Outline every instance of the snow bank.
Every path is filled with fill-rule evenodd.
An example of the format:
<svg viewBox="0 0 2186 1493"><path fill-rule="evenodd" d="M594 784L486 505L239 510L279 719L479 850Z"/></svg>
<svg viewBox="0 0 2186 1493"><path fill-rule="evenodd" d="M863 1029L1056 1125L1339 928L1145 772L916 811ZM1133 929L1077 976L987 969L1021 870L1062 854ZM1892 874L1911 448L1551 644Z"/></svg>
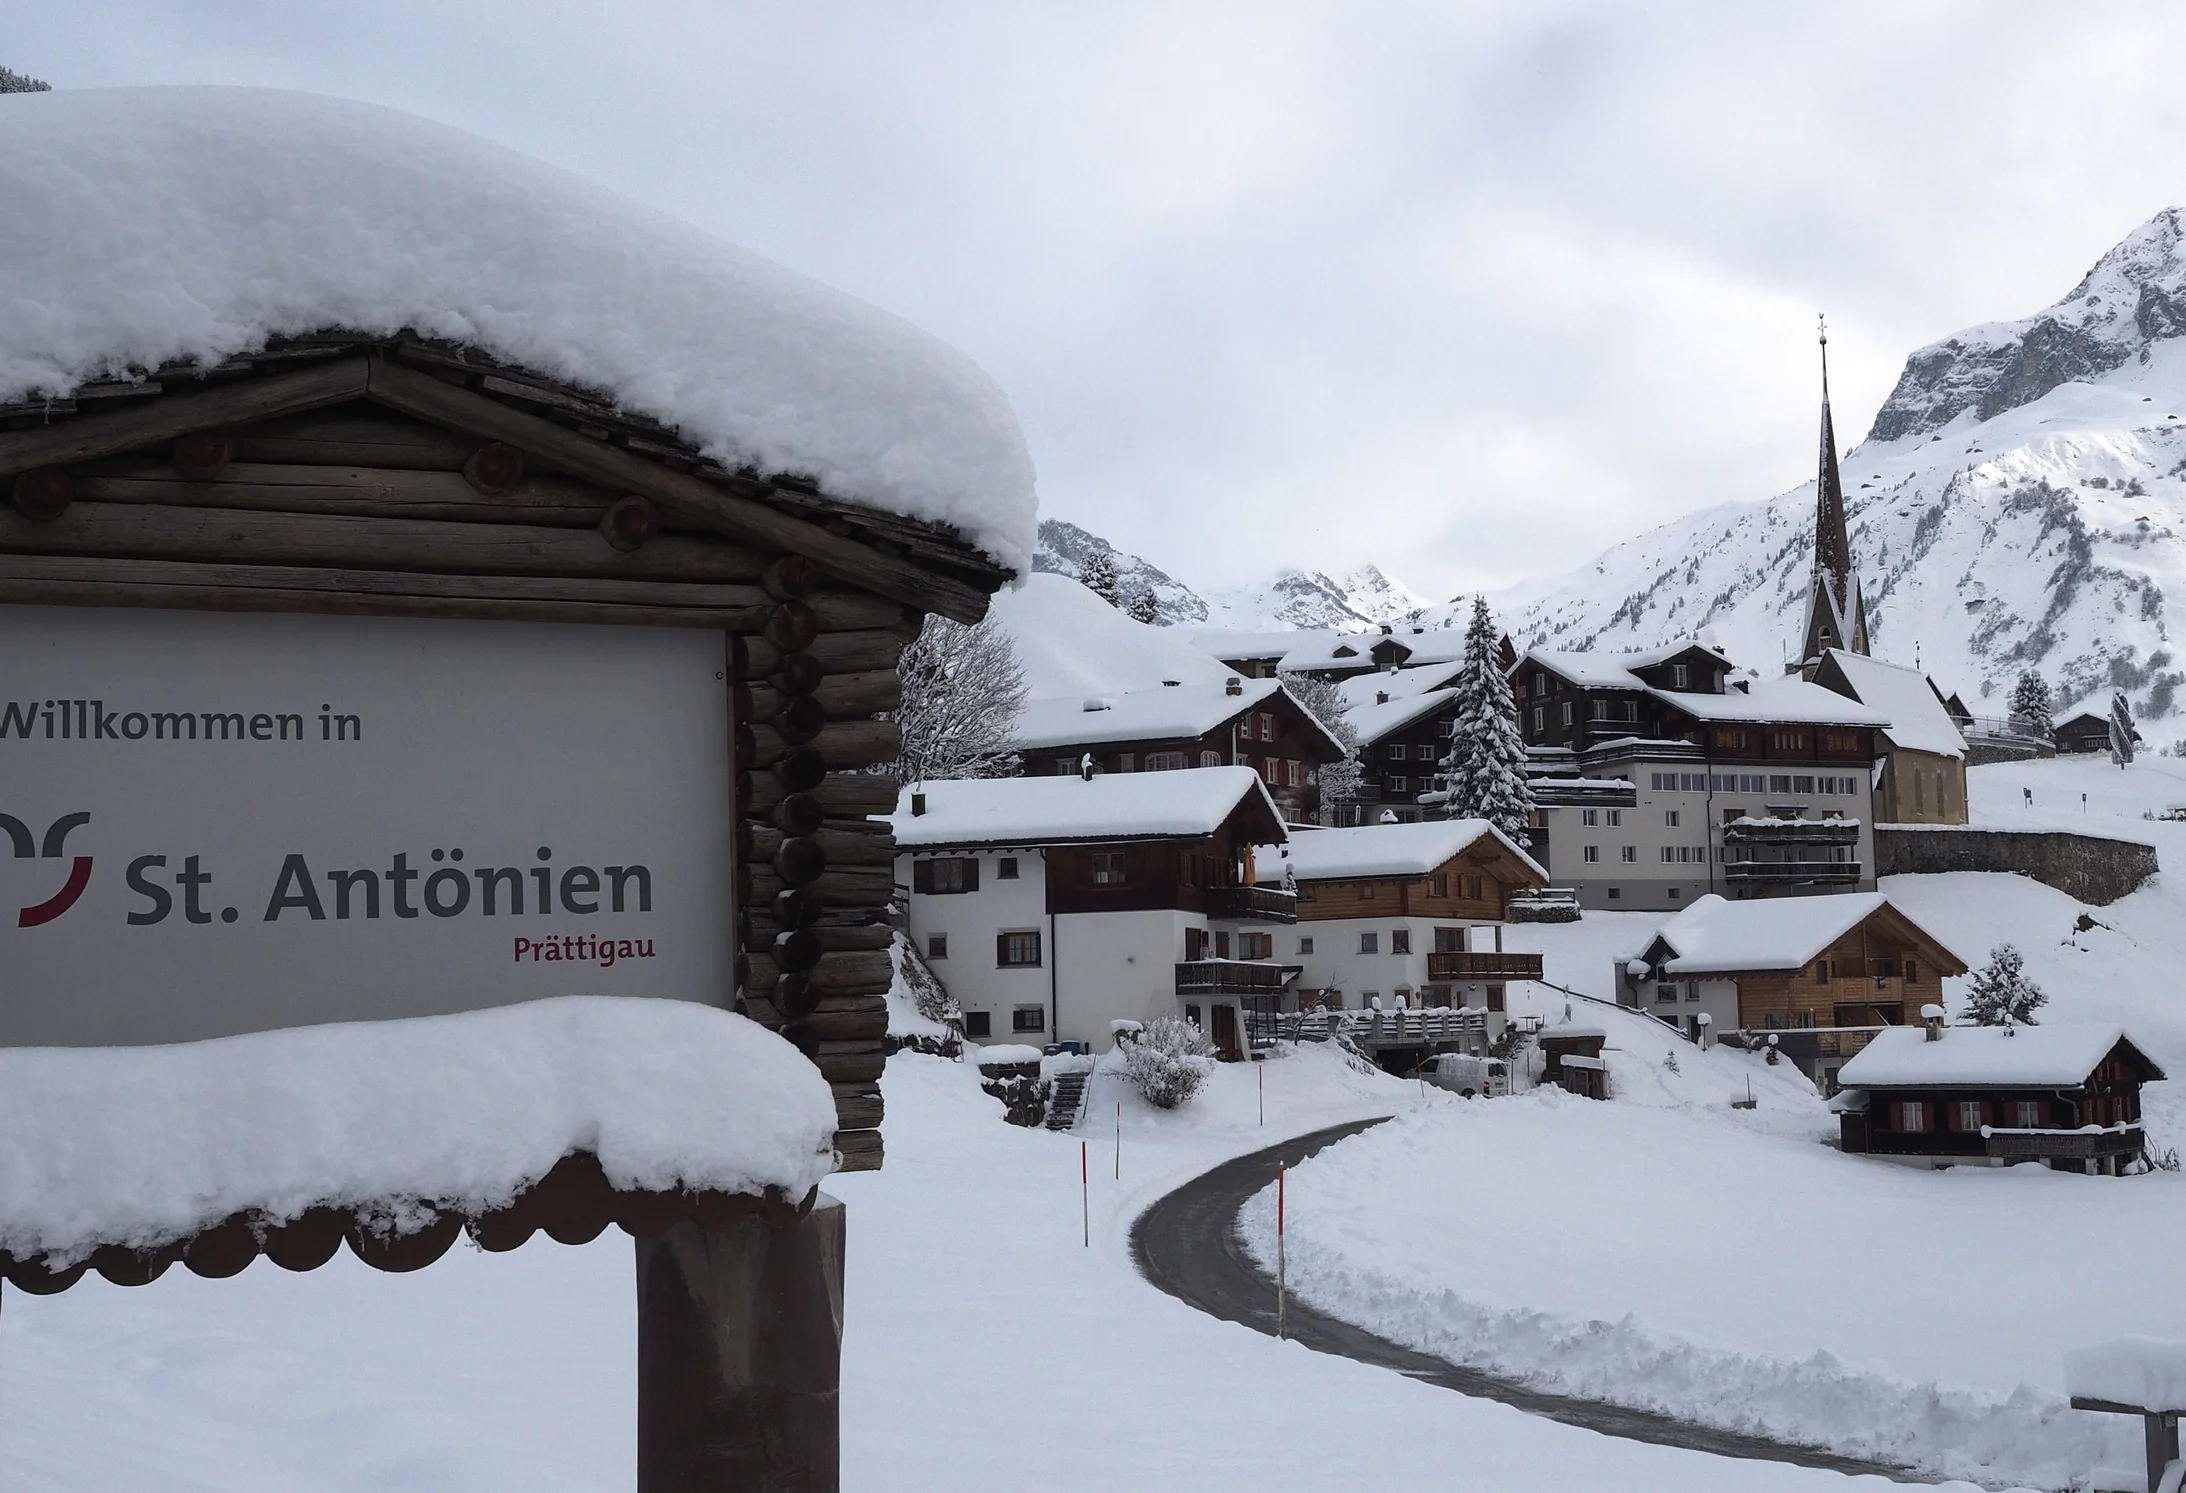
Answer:
<svg viewBox="0 0 2186 1493"><path fill-rule="evenodd" d="M1019 1044L995 1044L978 1047L976 1056L977 1064L980 1068L1027 1064L1036 1064L1042 1061L1044 1050L1035 1046Z"/></svg>
<svg viewBox="0 0 2186 1493"><path fill-rule="evenodd" d="M2186 1343L2130 1335L2064 1354L2067 1393L2074 1398L2101 1400L2146 1410L2186 1412Z"/></svg>
<svg viewBox="0 0 2186 1493"><path fill-rule="evenodd" d="M1020 573L1029 568L1036 508L1031 461L1005 394L972 361L904 321L571 174L447 126L365 104L274 90L192 87L72 91L8 96L0 110L0 283L0 404L178 360L218 361L281 336L337 327L384 335L410 327L593 389L669 425L728 465L807 474L832 496L957 527L976 545Z"/></svg>
<svg viewBox="0 0 2186 1493"><path fill-rule="evenodd" d="M258 1210L279 1223L312 1208L417 1199L468 1212L502 1206L571 1151L592 1150L618 1188L758 1191L771 1184L799 1196L831 1173L835 1111L828 1085L794 1048L742 1017L691 1002L619 997L564 997L454 1015L308 1027L156 1047L0 1049L0 1250L70 1264L104 1242L146 1247L188 1235L239 1211Z"/></svg>

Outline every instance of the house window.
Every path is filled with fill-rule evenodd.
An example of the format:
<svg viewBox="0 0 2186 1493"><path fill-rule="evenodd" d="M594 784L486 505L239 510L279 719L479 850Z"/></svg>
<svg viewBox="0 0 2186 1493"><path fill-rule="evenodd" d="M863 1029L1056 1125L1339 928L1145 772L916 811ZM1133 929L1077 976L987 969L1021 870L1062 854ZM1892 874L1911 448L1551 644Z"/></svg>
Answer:
<svg viewBox="0 0 2186 1493"><path fill-rule="evenodd" d="M1225 930L1217 930L1213 933L1215 958L1225 960L1231 958L1231 934Z"/></svg>
<svg viewBox="0 0 2186 1493"><path fill-rule="evenodd" d="M1369 882L1359 884L1359 897L1363 900L1374 900L1376 895L1376 888L1374 883Z"/></svg>
<svg viewBox="0 0 2186 1493"><path fill-rule="evenodd" d="M1900 1101L1898 1106L1899 1130L1908 1133L1920 1133L1927 1131L1927 1105L1921 1101Z"/></svg>
<svg viewBox="0 0 2186 1493"><path fill-rule="evenodd" d="M1573 725L1574 721L1574 706L1572 702L1566 701L1561 704L1561 724L1566 727Z"/></svg>
<svg viewBox="0 0 2186 1493"><path fill-rule="evenodd" d="M1394 955L1409 955L1411 951L1409 929L1392 929L1390 941L1390 952Z"/></svg>
<svg viewBox="0 0 2186 1493"><path fill-rule="evenodd" d="M1036 931L1001 932L997 937L997 950L998 966L1008 968L1039 967L1041 963L1041 934Z"/></svg>
<svg viewBox="0 0 2186 1493"><path fill-rule="evenodd" d="M1816 984L1827 984L1830 979L1830 962L1826 959L1818 959L1814 966L1814 979Z"/></svg>
<svg viewBox="0 0 2186 1493"><path fill-rule="evenodd" d="M1438 953L1448 953L1463 952L1463 930L1459 928L1438 927L1434 931L1434 951Z"/></svg>
<svg viewBox="0 0 2186 1493"><path fill-rule="evenodd" d="M1260 723L1260 739L1271 742L1277 740L1276 729L1276 720L1273 713L1261 713L1259 717Z"/></svg>
<svg viewBox="0 0 2186 1493"><path fill-rule="evenodd" d="M1676 1003L1678 999L1678 993L1676 985L1672 983L1658 984L1656 996L1658 1003Z"/></svg>
<svg viewBox="0 0 2186 1493"><path fill-rule="evenodd" d="M1036 1005L1016 1006L1012 1014L1012 1029L1014 1033L1040 1033L1046 1030L1046 1013L1044 1007Z"/></svg>
<svg viewBox="0 0 2186 1493"><path fill-rule="evenodd" d="M1187 961L1199 961L1206 957L1208 938L1207 929L1196 927L1185 928L1185 957Z"/></svg>
<svg viewBox="0 0 2186 1493"><path fill-rule="evenodd" d="M1621 889L1613 886L1607 889L1606 895L1609 900L1621 900Z"/></svg>
<svg viewBox="0 0 2186 1493"><path fill-rule="evenodd" d="M1180 885L1187 887L1196 886L1197 857L1189 854L1180 854L1178 860Z"/></svg>
<svg viewBox="0 0 2186 1493"><path fill-rule="evenodd" d="M1910 984L1917 980L1917 961L1908 958L1905 963L1904 974L1905 981Z"/></svg>
<svg viewBox="0 0 2186 1493"><path fill-rule="evenodd" d="M1965 1132L1978 1132L1983 1124L1982 1102L1976 1100L1966 1100L1958 1102L1958 1128Z"/></svg>
<svg viewBox="0 0 2186 1493"><path fill-rule="evenodd" d="M1315 951L1314 946L1314 938L1310 936L1301 936L1298 940L1298 954L1310 957Z"/></svg>
<svg viewBox="0 0 2186 1493"><path fill-rule="evenodd" d="M1675 809L1664 811L1664 826L1670 828L1680 828L1680 811Z"/></svg>
<svg viewBox="0 0 2186 1493"><path fill-rule="evenodd" d="M1188 759L1185 753L1176 751L1147 753L1145 760L1145 770L1150 772L1161 771L1181 770L1187 767Z"/></svg>
<svg viewBox="0 0 2186 1493"><path fill-rule="evenodd" d="M972 1038L985 1038L991 1036L991 1015L988 1011L978 1010L964 1012L964 1027L966 1036Z"/></svg>
<svg viewBox="0 0 2186 1493"><path fill-rule="evenodd" d="M1682 664L1672 665L1672 689L1682 691L1689 688L1689 666Z"/></svg>
<svg viewBox="0 0 2186 1493"><path fill-rule="evenodd" d="M1606 824L1611 827L1621 827L1621 809L1612 808L1606 811Z"/></svg>
<svg viewBox="0 0 2186 1493"><path fill-rule="evenodd" d="M2041 1128L2041 1107L2039 1101L2021 1100L2015 1103L2015 1120L2018 1128L2027 1129Z"/></svg>
<svg viewBox="0 0 2186 1493"><path fill-rule="evenodd" d="M1054 758L1056 774L1060 776L1069 776L1077 773L1081 770L1078 760L1066 757Z"/></svg>
<svg viewBox="0 0 2186 1493"><path fill-rule="evenodd" d="M930 959L946 959L948 952L948 939L945 933L929 934L926 943L926 956Z"/></svg>
<svg viewBox="0 0 2186 1493"><path fill-rule="evenodd" d="M1581 810L1582 827L1598 827L1599 821L1599 810L1590 808Z"/></svg>
<svg viewBox="0 0 2186 1493"><path fill-rule="evenodd" d="M1378 932L1372 931L1364 931L1359 934L1359 954L1374 954L1379 952L1379 939Z"/></svg>
<svg viewBox="0 0 2186 1493"><path fill-rule="evenodd" d="M1262 776L1265 783L1271 787L1280 785L1281 762L1277 759L1264 759L1262 766Z"/></svg>
<svg viewBox="0 0 2186 1493"><path fill-rule="evenodd" d="M1767 778L1768 786L1766 791L1773 793L1783 793L1787 794L1792 791L1791 782L1791 776L1787 774L1769 774Z"/></svg>
<svg viewBox="0 0 2186 1493"><path fill-rule="evenodd" d="M1272 935L1265 933L1239 933L1238 938L1238 951L1240 959L1251 960L1272 958Z"/></svg>
<svg viewBox="0 0 2186 1493"><path fill-rule="evenodd" d="M1483 896L1483 881L1480 875L1471 875L1466 878L1466 896L1472 900L1480 900Z"/></svg>
<svg viewBox="0 0 2186 1493"><path fill-rule="evenodd" d="M978 861L966 859L935 859L915 862L913 867L914 891L927 894L959 894L976 892L978 888Z"/></svg>
<svg viewBox="0 0 2186 1493"><path fill-rule="evenodd" d="M1812 795L1815 791L1815 778L1811 775L1794 775L1793 782L1793 793L1805 795Z"/></svg>
<svg viewBox="0 0 2186 1493"><path fill-rule="evenodd" d="M1545 730L1545 708L1541 706L1534 706L1532 712L1532 731L1537 737Z"/></svg>
<svg viewBox="0 0 2186 1493"><path fill-rule="evenodd" d="M1630 845L1620 846L1620 858L1622 862L1630 864L1637 862L1637 847Z"/></svg>
<svg viewBox="0 0 2186 1493"><path fill-rule="evenodd" d="M1668 863L1673 862L1676 858L1676 853L1673 847L1665 846L1660 848L1660 857L1663 862Z"/></svg>
<svg viewBox="0 0 2186 1493"><path fill-rule="evenodd" d="M1436 875L1430 878L1430 886L1431 896L1442 897L1448 895L1448 876L1444 875Z"/></svg>
<svg viewBox="0 0 2186 1493"><path fill-rule="evenodd" d="M1610 714L1609 702L1603 699L1595 698L1590 703L1590 718L1599 721L1608 719Z"/></svg>
<svg viewBox="0 0 2186 1493"><path fill-rule="evenodd" d="M1118 761L1119 765L1119 771L1123 773L1130 773L1136 771L1136 754L1127 752L1119 755Z"/></svg>
<svg viewBox="0 0 2186 1493"><path fill-rule="evenodd" d="M1398 742L1389 744L1386 750L1388 759L1394 761L1403 761L1407 759L1408 751L1407 747L1404 743Z"/></svg>
<svg viewBox="0 0 2186 1493"><path fill-rule="evenodd" d="M996 874L998 880L1019 879L1019 860L1015 857L999 857L996 864Z"/></svg>
<svg viewBox="0 0 2186 1493"><path fill-rule="evenodd" d="M1092 856L1092 880L1095 885L1119 885L1125 883L1125 852L1095 852Z"/></svg>
<svg viewBox="0 0 2186 1493"><path fill-rule="evenodd" d="M1200 766L1205 769L1222 766L1221 754L1213 750L1203 750L1200 755Z"/></svg>
<svg viewBox="0 0 2186 1493"><path fill-rule="evenodd" d="M1698 981L1687 982L1685 999L1689 1002L1697 1002L1700 998L1700 985Z"/></svg>
<svg viewBox="0 0 2186 1493"><path fill-rule="evenodd" d="M1385 790L1392 793L1402 793L1408 791L1408 781L1405 776L1392 774L1385 777Z"/></svg>
<svg viewBox="0 0 2186 1493"><path fill-rule="evenodd" d="M1587 845L1582 848L1582 860L1586 863L1591 864L1600 863L1600 847L1596 845Z"/></svg>

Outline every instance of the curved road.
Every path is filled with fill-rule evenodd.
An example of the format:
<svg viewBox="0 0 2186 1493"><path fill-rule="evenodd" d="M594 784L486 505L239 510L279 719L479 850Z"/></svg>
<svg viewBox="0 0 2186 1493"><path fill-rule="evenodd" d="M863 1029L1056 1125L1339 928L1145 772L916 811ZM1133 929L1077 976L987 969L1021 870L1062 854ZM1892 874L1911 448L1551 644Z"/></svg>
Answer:
<svg viewBox="0 0 2186 1493"><path fill-rule="evenodd" d="M1222 1164L1156 1201L1133 1224L1130 1245L1139 1270L1152 1284L1205 1313L1275 1335L1275 1282L1246 1252L1235 1223L1243 1204L1275 1179L1278 1165L1292 1166L1337 1141L1380 1122L1368 1120L1323 1129ZM1852 1474L1876 1474L1908 1483L1937 1480L1903 1468L1683 1422L1660 1414L1540 1391L1407 1348L1291 1299L1286 1312L1287 1336L1311 1348L1386 1368L1456 1391L1612 1436L1745 1459L1766 1460Z"/></svg>

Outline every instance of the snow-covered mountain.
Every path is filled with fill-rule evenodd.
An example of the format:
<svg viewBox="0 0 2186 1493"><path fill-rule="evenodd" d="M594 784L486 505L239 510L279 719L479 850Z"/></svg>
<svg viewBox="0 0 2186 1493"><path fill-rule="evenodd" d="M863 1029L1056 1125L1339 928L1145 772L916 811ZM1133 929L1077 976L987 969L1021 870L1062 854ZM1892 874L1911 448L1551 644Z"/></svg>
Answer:
<svg viewBox="0 0 2186 1493"><path fill-rule="evenodd" d="M1065 520L1049 519L1040 522L1033 570L1079 578L1086 558L1096 550L1112 554L1118 574L1118 595L1126 604L1144 590L1154 591L1159 624L1269 631L1292 629L1363 630L1385 621L1406 620L1430 604L1370 563L1339 579L1322 572L1287 569L1263 584L1196 591L1147 560L1115 549L1109 541Z"/></svg>
<svg viewBox="0 0 2186 1493"><path fill-rule="evenodd" d="M2175 631L2186 637L2186 225L2186 214L2167 209L2113 248L2064 300L2028 318L1976 327L1914 352L1867 438L1842 460L1850 528L1879 656L1922 665L1943 688L1995 711L2021 669L2040 671L2064 705L2111 688L2125 689L2156 740L2186 733ZM1798 647L1813 543L1813 482L1764 501L1716 506L1611 548L1584 568L1491 598L1519 643L1602 650L1648 647L1695 635L1766 672Z"/></svg>

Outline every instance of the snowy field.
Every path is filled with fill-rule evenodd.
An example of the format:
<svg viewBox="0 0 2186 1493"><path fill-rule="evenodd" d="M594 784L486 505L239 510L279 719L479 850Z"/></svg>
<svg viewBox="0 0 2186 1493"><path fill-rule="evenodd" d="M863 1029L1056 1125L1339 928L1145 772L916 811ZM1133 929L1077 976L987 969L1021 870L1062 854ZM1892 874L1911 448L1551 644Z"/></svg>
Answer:
<svg viewBox="0 0 2186 1493"><path fill-rule="evenodd" d="M888 1068L890 1160L885 1172L836 1179L851 1212L844 1395L845 1488L901 1490L1346 1490L1360 1486L1359 1423L1395 1419L1404 1434L1375 1438L1374 1487L1393 1489L1582 1487L1792 1493L1885 1483L1616 1441L1286 1344L1203 1316L1140 1281L1128 1260L1127 1227L1148 1201L1219 1159L1345 1118L1412 1109L1418 1086L1349 1072L1322 1052L1266 1065L1267 1125L1258 1124L1257 1069L1227 1067L1188 1113L1165 1117L1125 1104L1122 1183L1111 1180L1115 1090L1100 1079L1091 1102L1093 1173L1090 1250L1081 1244L1078 1139L1008 1128L965 1065L905 1056ZM630 1244L613 1233L582 1249L537 1242L504 1257L459 1250L415 1276L380 1276L348 1259L298 1277L258 1264L232 1281L203 1282L180 1272L137 1291L90 1281L57 1298L8 1295L0 1330L0 1489L252 1493L423 1488L459 1493L631 1487L634 1335Z"/></svg>
<svg viewBox="0 0 2186 1493"><path fill-rule="evenodd" d="M1644 1019L1555 994L1513 995L1515 1008L1607 1024L1614 1103L1603 1106L1552 1092L1486 1103L1434 1100L1303 1165L1291 1178L1290 1271L1307 1299L1409 1344L1566 1390L1972 1477L2061 1488L2099 1464L2137 1465L2138 1426L2069 1411L2062 1401L2064 1352L2126 1332L2186 1340L2186 1295L2174 1235L2186 1218L2186 1174L2096 1180L2025 1168L1920 1173L1835 1152L1835 1121L1789 1069L1723 1051L1703 1056ZM2120 1020L2175 1074L2186 1075L2186 874L2167 877L2108 907L2091 909L2024 877L1964 874L1886 880L1889 895L1976 966L1998 942L2015 942L2051 999L2046 1020ZM2100 758L1978 768L1971 774L1976 822L2082 829L2153 842L2166 865L2186 866L2186 826L2140 817L2186 801L2186 762L2149 758L2124 772ZM1612 959L1635 951L1666 914L1590 914L1578 924L1517 927L1506 942L1546 951L1548 979L1605 995ZM2186 1149L2186 1082L2146 1090L2151 1144ZM1263 1196L1247 1218L1255 1250L1272 1261L1272 1199ZM1746 1091L1730 1069L1755 1073L1756 1110L1734 1112L1725 1101Z"/></svg>

